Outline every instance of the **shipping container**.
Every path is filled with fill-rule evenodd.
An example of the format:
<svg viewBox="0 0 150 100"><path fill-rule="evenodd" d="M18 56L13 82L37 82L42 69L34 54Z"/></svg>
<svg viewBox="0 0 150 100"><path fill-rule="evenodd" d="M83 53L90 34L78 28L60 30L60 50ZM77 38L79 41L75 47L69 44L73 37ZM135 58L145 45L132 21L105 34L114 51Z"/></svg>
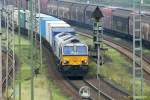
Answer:
<svg viewBox="0 0 150 100"><path fill-rule="evenodd" d="M52 47L53 45L53 43L55 35L59 34L57 33L67 32L71 32L71 33L75 31L71 28L71 26L70 25L63 21L46 21L46 27L47 25L46 30L46 39L51 45Z"/></svg>
<svg viewBox="0 0 150 100"><path fill-rule="evenodd" d="M60 21L60 20L54 17L50 16L48 17L41 17L40 20L40 30L43 37L46 37L46 29L47 25L46 27L46 21Z"/></svg>

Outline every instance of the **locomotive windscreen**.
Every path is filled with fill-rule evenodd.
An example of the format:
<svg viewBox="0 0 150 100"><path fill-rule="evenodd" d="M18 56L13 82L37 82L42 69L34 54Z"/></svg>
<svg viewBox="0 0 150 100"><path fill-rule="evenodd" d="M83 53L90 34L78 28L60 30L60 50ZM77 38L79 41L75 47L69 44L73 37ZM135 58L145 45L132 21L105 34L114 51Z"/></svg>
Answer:
<svg viewBox="0 0 150 100"><path fill-rule="evenodd" d="M74 47L72 46L64 46L63 49L63 54L66 55L73 55L74 53Z"/></svg>
<svg viewBox="0 0 150 100"><path fill-rule="evenodd" d="M87 47L85 46L77 46L76 49L76 53L79 55L87 55L88 53Z"/></svg>

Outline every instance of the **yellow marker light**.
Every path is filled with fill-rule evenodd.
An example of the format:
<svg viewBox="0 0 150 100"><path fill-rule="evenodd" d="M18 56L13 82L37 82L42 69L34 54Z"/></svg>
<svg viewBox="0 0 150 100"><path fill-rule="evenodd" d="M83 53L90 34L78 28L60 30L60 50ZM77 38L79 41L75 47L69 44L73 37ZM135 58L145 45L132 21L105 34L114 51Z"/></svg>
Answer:
<svg viewBox="0 0 150 100"><path fill-rule="evenodd" d="M83 60L82 63L85 64L87 63L87 60Z"/></svg>
<svg viewBox="0 0 150 100"><path fill-rule="evenodd" d="M64 60L64 64L68 64L69 62L70 61Z"/></svg>

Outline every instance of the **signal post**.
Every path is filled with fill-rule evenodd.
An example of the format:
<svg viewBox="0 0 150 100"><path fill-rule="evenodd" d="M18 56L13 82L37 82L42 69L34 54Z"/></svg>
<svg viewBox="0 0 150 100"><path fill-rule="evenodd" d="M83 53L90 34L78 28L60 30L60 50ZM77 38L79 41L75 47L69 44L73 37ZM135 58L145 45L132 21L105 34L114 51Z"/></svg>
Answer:
<svg viewBox="0 0 150 100"><path fill-rule="evenodd" d="M94 51L97 52L97 79L99 83L98 90L99 88L98 95L98 99L96 100L100 100L100 67L103 63L103 58L102 54L103 46L103 33L102 22L101 18L102 20L103 15L101 11L98 6L97 6L92 15L93 20L94 18L93 31L93 37L94 47Z"/></svg>

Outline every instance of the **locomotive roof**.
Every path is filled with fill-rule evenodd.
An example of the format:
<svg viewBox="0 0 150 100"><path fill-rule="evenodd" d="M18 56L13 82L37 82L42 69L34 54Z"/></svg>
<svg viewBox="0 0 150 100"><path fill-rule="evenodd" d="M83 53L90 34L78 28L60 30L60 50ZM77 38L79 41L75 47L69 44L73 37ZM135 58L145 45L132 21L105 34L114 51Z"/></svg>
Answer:
<svg viewBox="0 0 150 100"><path fill-rule="evenodd" d="M73 43L71 41L76 39L76 40L78 39L74 36L72 36L72 37L64 39L64 43L62 44L67 43Z"/></svg>
<svg viewBox="0 0 150 100"><path fill-rule="evenodd" d="M61 41L68 38L72 37L74 35L68 34L61 37L57 37L59 36L59 34L55 36L57 40L61 40ZM61 34L61 33L60 32L60 34Z"/></svg>
<svg viewBox="0 0 150 100"><path fill-rule="evenodd" d="M71 40L76 39L76 37L70 34L71 35L67 35L59 38L56 38L56 40L58 43L58 45L64 44L69 42L69 44Z"/></svg>
<svg viewBox="0 0 150 100"><path fill-rule="evenodd" d="M58 36L59 38L70 34L68 33L62 33L58 34Z"/></svg>
<svg viewBox="0 0 150 100"><path fill-rule="evenodd" d="M62 45L65 46L75 46L73 45L80 46L88 46L86 44L79 42L77 43L69 43Z"/></svg>

